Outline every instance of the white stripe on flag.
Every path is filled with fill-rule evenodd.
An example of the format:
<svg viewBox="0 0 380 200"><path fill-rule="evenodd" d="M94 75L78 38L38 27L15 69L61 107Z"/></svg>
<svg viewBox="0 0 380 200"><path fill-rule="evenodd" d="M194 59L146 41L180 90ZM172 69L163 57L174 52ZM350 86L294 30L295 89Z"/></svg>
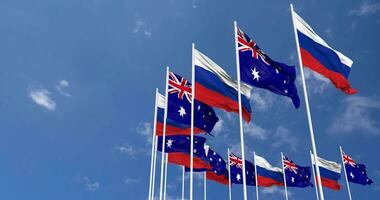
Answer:
<svg viewBox="0 0 380 200"><path fill-rule="evenodd" d="M322 158L318 157L317 156L318 166L321 167L325 168L331 171L333 171L340 174L341 172L341 164L339 164L335 162L326 160ZM313 166L315 164L313 154L311 154L311 158Z"/></svg>
<svg viewBox="0 0 380 200"><path fill-rule="evenodd" d="M326 47L334 51L339 57L342 63L350 67L352 66L353 62L352 60L340 52L332 48L316 33L308 23L304 20L294 11L295 21L294 22L297 30L299 31L321 45Z"/></svg>
<svg viewBox="0 0 380 200"><path fill-rule="evenodd" d="M264 168L270 171L279 172L283 173L281 172L283 171L282 169L277 167L273 167L266 159L260 156L256 155L255 156L255 165L259 166L260 167Z"/></svg>
<svg viewBox="0 0 380 200"><path fill-rule="evenodd" d="M164 109L165 109L165 96L159 93L158 92L157 103L156 101L157 107Z"/></svg>

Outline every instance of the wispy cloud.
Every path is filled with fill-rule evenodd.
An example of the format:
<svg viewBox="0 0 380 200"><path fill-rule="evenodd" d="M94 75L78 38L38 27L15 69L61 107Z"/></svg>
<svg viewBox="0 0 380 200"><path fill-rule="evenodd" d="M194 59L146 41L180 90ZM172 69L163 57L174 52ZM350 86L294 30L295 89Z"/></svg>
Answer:
<svg viewBox="0 0 380 200"><path fill-rule="evenodd" d="M268 137L270 133L269 131L253 123L248 123L250 124L244 124L244 133L253 138L262 140L266 140Z"/></svg>
<svg viewBox="0 0 380 200"><path fill-rule="evenodd" d="M56 87L57 91L62 95L68 97L72 96L71 95L63 90L65 90L65 89L70 87L70 85L68 81L66 80L60 80L57 86Z"/></svg>
<svg viewBox="0 0 380 200"><path fill-rule="evenodd" d="M214 132L215 136L220 134L223 130L224 126L224 120L220 118L219 119L219 120L215 125L212 132L213 134Z"/></svg>
<svg viewBox="0 0 380 200"><path fill-rule="evenodd" d="M260 111L264 111L268 109L273 106L274 98L275 98L273 94L269 94L269 92L267 91L255 90L255 91L251 96L251 102L253 102L253 108L256 110Z"/></svg>
<svg viewBox="0 0 380 200"><path fill-rule="evenodd" d="M192 8L195 9L198 7L197 4L197 0L192 0Z"/></svg>
<svg viewBox="0 0 380 200"><path fill-rule="evenodd" d="M277 187L264 187L263 189L262 187L261 193L264 195L272 195L270 196L277 195L283 195L281 196L285 195L285 192L283 188ZM288 190L288 197L293 196L293 193Z"/></svg>
<svg viewBox="0 0 380 200"><path fill-rule="evenodd" d="M343 100L340 114L333 117L332 123L328 129L328 133L338 135L351 133L355 131L362 133L365 133L373 135L379 135L380 131L379 122L373 119L371 115L373 112L377 112L380 108L380 101L368 97L360 96L351 96Z"/></svg>
<svg viewBox="0 0 380 200"><path fill-rule="evenodd" d="M50 93L48 90L42 88L40 89L31 89L29 92L29 96L36 104L45 108L51 111L54 111L56 108L56 103L52 100L50 96L49 97Z"/></svg>
<svg viewBox="0 0 380 200"><path fill-rule="evenodd" d="M150 145L152 142L153 127L152 123L148 122L141 122L135 129L136 132L141 135L145 137L146 137L146 138Z"/></svg>
<svg viewBox="0 0 380 200"><path fill-rule="evenodd" d="M298 143L299 142L297 137L291 134L291 132L286 128L282 126L278 126L273 137L275 142L271 144L273 145L271 146L278 148L283 146L286 145L291 148L292 151L296 151L296 150Z"/></svg>
<svg viewBox="0 0 380 200"><path fill-rule="evenodd" d="M304 74L306 81L307 79L307 84L309 91L310 91L315 94L323 94L326 90L328 87L331 81L321 75L306 68L304 68ZM301 82L299 83L302 84L301 81L302 81L300 77L297 79Z"/></svg>
<svg viewBox="0 0 380 200"><path fill-rule="evenodd" d="M142 179L140 178L125 177L124 180L125 183L128 184L133 184L140 183Z"/></svg>
<svg viewBox="0 0 380 200"><path fill-rule="evenodd" d="M89 177L85 176L84 178L83 176L83 180L85 185L85 189L89 191L96 191L100 189L100 183L97 181L92 181Z"/></svg>
<svg viewBox="0 0 380 200"><path fill-rule="evenodd" d="M119 151L120 153L127 154L129 157L134 158L135 158L135 156L138 152L138 151L134 149L131 145L127 144L122 144L124 145L116 146L115 145L115 149Z"/></svg>
<svg viewBox="0 0 380 200"><path fill-rule="evenodd" d="M152 36L152 32L151 31L148 27L147 23L141 19L136 19L135 21L135 25L133 31L131 31L135 34L142 34L147 37L148 37L148 38Z"/></svg>
<svg viewBox="0 0 380 200"><path fill-rule="evenodd" d="M374 14L380 11L380 3L373 3L370 1L363 1L359 7L360 8L353 9L349 11L349 14L351 14L359 16L367 16L373 14Z"/></svg>

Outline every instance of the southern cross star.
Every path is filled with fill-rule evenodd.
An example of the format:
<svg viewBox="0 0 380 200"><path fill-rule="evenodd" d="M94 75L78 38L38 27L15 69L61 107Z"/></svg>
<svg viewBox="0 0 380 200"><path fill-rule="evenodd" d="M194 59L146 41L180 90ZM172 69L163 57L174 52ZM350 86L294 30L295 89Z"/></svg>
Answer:
<svg viewBox="0 0 380 200"><path fill-rule="evenodd" d="M185 114L186 116L186 111L181 105L180 108L178 111L180 116L183 117L184 117Z"/></svg>
<svg viewBox="0 0 380 200"><path fill-rule="evenodd" d="M252 69L251 68L251 73L254 77L253 76L253 80L255 80L259 81L260 75L259 76L259 71L256 71L256 68Z"/></svg>
<svg viewBox="0 0 380 200"><path fill-rule="evenodd" d="M173 140L170 139L166 141L168 142L166 143L168 148L172 148L171 147L173 144Z"/></svg>

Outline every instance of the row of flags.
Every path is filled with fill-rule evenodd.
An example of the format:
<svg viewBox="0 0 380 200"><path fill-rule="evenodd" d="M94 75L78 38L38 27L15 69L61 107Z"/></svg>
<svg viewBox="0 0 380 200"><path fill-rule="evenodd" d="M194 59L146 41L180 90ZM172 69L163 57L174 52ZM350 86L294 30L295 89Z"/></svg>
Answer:
<svg viewBox="0 0 380 200"><path fill-rule="evenodd" d="M287 187L298 187L302 188L309 187L313 187L311 178L313 177L312 172L313 170L311 166L301 166L296 164L286 156L282 157L283 167L275 167L266 160L265 158L255 154L253 162L245 160L246 168L247 185L255 186L257 182L259 186L265 187L278 186L284 186L284 179ZM227 163L222 156L210 148L206 143L206 138L199 136L194 136L194 156L193 160L194 164L194 172L207 172L207 179L212 180L227 186L230 176L231 184L242 184L242 159L230 152ZM180 136L170 136L166 137L165 148L165 152L168 153L168 162L186 167L186 171L190 171L190 136L178 135ZM340 190L339 180L341 177L342 166L337 162L331 161L318 157L318 164L321 174L322 186L335 190ZM342 152L341 156L343 161L348 181L354 183L364 185L369 185L373 183L366 173L366 168L364 164L357 163L348 155ZM162 151L162 137L158 137L158 143L157 150ZM311 160L315 168L313 156L311 154Z"/></svg>
<svg viewBox="0 0 380 200"><path fill-rule="evenodd" d="M215 112L214 108L239 114L241 108L241 117L250 124L252 111L250 103L252 87L263 88L275 94L287 97L291 100L296 109L300 107L300 100L295 82L297 77L295 67L276 61L268 56L251 37L235 24L235 35L239 84L221 67L208 57L193 46L193 84L180 75L168 70L167 75L167 91L166 95L156 94L156 126L154 135L158 137L156 150L167 154L167 162L185 167L186 171L205 172L207 179L226 185L231 183L265 187L276 186L297 187L302 188L312 186L311 179L319 174L322 186L336 190L340 189L339 181L341 173L341 165L335 162L326 160L312 155L312 166L300 166L296 164L286 156L282 156L283 167L274 167L263 157L254 154L254 163L244 160L244 153L241 158L229 152L227 162L216 152L207 145L204 137L198 135L202 133L212 134L212 131L219 119ZM347 94L354 94L358 91L350 86L348 79L353 61L338 51L332 48L292 9L292 13L297 45L302 65L331 80L335 87ZM348 156L342 152L344 167L348 181L364 185L373 183L366 175L365 165L357 164ZM313 151L316 153L314 139L312 139ZM319 177L314 180L314 185L318 183ZM191 135L192 125L195 136ZM190 143L193 137L193 148ZM311 175L315 169L316 175Z"/></svg>

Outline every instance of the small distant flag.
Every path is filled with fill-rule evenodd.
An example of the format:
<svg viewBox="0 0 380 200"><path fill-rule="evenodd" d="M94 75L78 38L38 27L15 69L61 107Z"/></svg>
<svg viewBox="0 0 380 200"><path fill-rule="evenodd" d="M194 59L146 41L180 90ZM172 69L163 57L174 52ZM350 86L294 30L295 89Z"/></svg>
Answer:
<svg viewBox="0 0 380 200"><path fill-rule="evenodd" d="M195 97L196 99L209 105L215 107L225 110L228 112L232 112L239 113L238 96L238 88L237 81L233 80L224 70L209 58L194 48L195 70L195 89L196 87ZM251 87L245 84L241 84L242 102L242 109L243 117L248 123L251 118L251 107L249 101L251 93Z"/></svg>
<svg viewBox="0 0 380 200"><path fill-rule="evenodd" d="M369 185L373 183L373 182L367 175L366 171L366 167L365 165L356 163L352 158L343 152L342 151L342 155L346 171L348 181L350 182L359 184L364 185Z"/></svg>
<svg viewBox="0 0 380 200"><path fill-rule="evenodd" d="M238 184L243 184L242 159L238 157L232 153L230 153L229 158L230 171L231 179L231 183ZM255 174L254 165L250 162L246 160L245 160L246 180L247 178L246 183L248 185L255 186Z"/></svg>
<svg viewBox="0 0 380 200"><path fill-rule="evenodd" d="M284 185L283 176L283 171L282 169L277 167L273 167L266 159L260 156L256 155L255 156L255 163L257 171L258 186L270 187L275 185L279 186L283 186Z"/></svg>
<svg viewBox="0 0 380 200"><path fill-rule="evenodd" d="M183 124L190 125L191 123L191 83L182 77L169 71L169 79L168 86L169 84L168 93L168 118L172 119ZM210 133L219 119L217 117L213 108L208 105L198 101L194 100L194 110L195 108L194 117L194 126L208 133Z"/></svg>
<svg viewBox="0 0 380 200"><path fill-rule="evenodd" d="M293 22L295 27L297 31L297 35L299 43L300 52L303 65L331 80L334 85L339 89L348 94L353 94L357 93L357 90L351 87L348 78L353 62L352 60L344 55L340 52L330 47L312 28L307 22L302 19L297 13L293 11Z"/></svg>
<svg viewBox="0 0 380 200"><path fill-rule="evenodd" d="M190 140L190 136L179 135L177 136L166 136L165 139L165 150L164 148L165 153L168 153L168 162L175 164L180 165L187 167L190 167L190 144L191 144ZM194 141L193 150L194 154L193 163L194 169L211 169L210 163L208 161L205 150L205 146L206 138L198 136L194 136ZM162 141L163 137L158 137L157 148L158 151L162 151Z"/></svg>
<svg viewBox="0 0 380 200"><path fill-rule="evenodd" d="M304 187L313 186L311 182L310 183L311 175L311 167L304 167L297 165L291 160L284 156L283 159L284 167L284 171L286 179L286 183L287 187L299 187L303 188Z"/></svg>
<svg viewBox="0 0 380 200"><path fill-rule="evenodd" d="M335 162L326 160L322 158L318 157L317 156L317 160L319 168L321 178L322 186L329 188L333 190L340 190L340 185L338 182L341 176L341 165ZM312 153L311 155L311 159L314 166L315 165L314 161L314 157Z"/></svg>
<svg viewBox="0 0 380 200"><path fill-rule="evenodd" d="M191 126L186 124L183 124L168 117L166 120L166 135L189 135L191 131ZM162 94L158 93L157 101L156 106L157 104L157 114L156 131L156 135L158 136L162 136L163 134L164 113L166 103L165 102L165 98ZM199 128L195 127L194 129L194 133L196 134L200 133L205 132L205 131Z"/></svg>
<svg viewBox="0 0 380 200"><path fill-rule="evenodd" d="M284 64L273 60L261 50L257 44L246 34L239 28L237 26L237 36L239 56L240 66L240 70L241 80L246 83L253 86L266 89L274 93L285 96L290 97L295 107L298 108L300 105L300 100L297 93L297 89L295 83L296 78L296 74L295 67Z"/></svg>

